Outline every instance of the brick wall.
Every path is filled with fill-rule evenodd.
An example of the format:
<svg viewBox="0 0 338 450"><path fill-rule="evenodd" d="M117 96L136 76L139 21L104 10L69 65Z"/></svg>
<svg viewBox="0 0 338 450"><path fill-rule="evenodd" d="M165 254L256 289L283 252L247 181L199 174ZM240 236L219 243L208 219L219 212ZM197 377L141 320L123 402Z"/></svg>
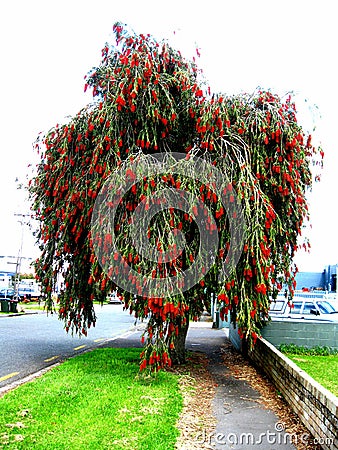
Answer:
<svg viewBox="0 0 338 450"><path fill-rule="evenodd" d="M256 366L266 374L273 382L286 401L295 412L311 434L324 449L329 450L338 450L338 398L331 393L314 380L287 357L280 352L269 342L263 338L257 340L256 346L253 351L248 354L250 358ZM237 331L232 325L229 331L229 336L234 346L240 350L241 346Z"/></svg>

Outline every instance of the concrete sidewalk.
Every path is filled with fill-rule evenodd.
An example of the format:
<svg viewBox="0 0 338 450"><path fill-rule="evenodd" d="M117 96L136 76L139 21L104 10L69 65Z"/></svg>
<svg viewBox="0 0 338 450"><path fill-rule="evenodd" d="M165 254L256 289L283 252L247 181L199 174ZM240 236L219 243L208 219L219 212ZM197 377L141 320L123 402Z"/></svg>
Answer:
<svg viewBox="0 0 338 450"><path fill-rule="evenodd" d="M209 362L208 368L217 386L213 403L213 413L217 421L216 429L213 434L199 437L200 449L214 449L218 450L231 449L248 449L270 450L274 448L289 450L297 448L290 443L290 437L285 433L278 417L258 401L260 396L259 392L253 389L246 381L233 376L222 360L222 355L226 342L229 346L227 334L228 329L212 329L212 322L198 322L190 324L187 340L187 350L203 352L207 355ZM121 338L114 339L109 345L113 347L140 347L140 331Z"/></svg>
<svg viewBox="0 0 338 450"><path fill-rule="evenodd" d="M213 405L213 412L217 420L216 430L212 436L208 437L208 441L214 449L250 449L269 450L276 448L288 450L297 448L290 443L290 438L284 433L283 426L276 414L259 402L260 394L254 389L245 380L236 378L233 376L222 360L222 352L227 351L225 346L226 340L229 348L228 329L212 329L210 324L201 322L199 326L192 326L188 332L187 350L197 350L207 354L209 361L209 370L217 385Z"/></svg>

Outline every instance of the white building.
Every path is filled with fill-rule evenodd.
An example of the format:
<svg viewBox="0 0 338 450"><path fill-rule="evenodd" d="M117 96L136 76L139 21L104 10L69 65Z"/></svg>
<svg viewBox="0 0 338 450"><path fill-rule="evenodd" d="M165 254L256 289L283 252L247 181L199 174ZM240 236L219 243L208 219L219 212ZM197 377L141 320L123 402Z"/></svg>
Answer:
<svg viewBox="0 0 338 450"><path fill-rule="evenodd" d="M12 278L11 274L9 274L5 272L0 272L0 289L7 288L11 286L12 284Z"/></svg>
<svg viewBox="0 0 338 450"><path fill-rule="evenodd" d="M20 273L34 273L34 269L31 265L34 259L26 257L10 256L0 256L0 273L6 273L14 275L17 271Z"/></svg>

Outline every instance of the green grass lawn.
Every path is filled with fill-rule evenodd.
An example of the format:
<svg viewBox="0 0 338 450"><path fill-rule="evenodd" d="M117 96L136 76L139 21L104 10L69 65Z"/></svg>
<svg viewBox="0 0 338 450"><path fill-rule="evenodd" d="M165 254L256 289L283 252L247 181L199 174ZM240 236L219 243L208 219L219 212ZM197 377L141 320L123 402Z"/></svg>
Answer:
<svg viewBox="0 0 338 450"><path fill-rule="evenodd" d="M293 347L282 346L281 350L304 371L328 390L338 397L338 352L333 352L326 348L307 349L302 347L291 346Z"/></svg>
<svg viewBox="0 0 338 450"><path fill-rule="evenodd" d="M44 311L44 302L40 302L40 304L37 302L26 302L28 303L23 302L19 302L18 304L17 302L17 311L19 312L23 312L22 310L26 311L27 312L38 310ZM11 313L11 311L5 312L0 310L0 314L6 314Z"/></svg>
<svg viewBox="0 0 338 450"><path fill-rule="evenodd" d="M18 306L22 308L26 311L35 310L42 310L46 309L44 307L45 304L44 301L39 302L26 302L28 303L21 302Z"/></svg>
<svg viewBox="0 0 338 450"><path fill-rule="evenodd" d="M13 449L84 450L106 449L141 450L153 449L164 450L174 449L178 434L176 424L184 403L178 387L178 375L163 371L148 379L138 377L139 359L139 349L117 349L107 348L92 351L73 358L54 368L41 377L10 392L0 399L0 448Z"/></svg>
<svg viewBox="0 0 338 450"><path fill-rule="evenodd" d="M24 303L26 302L20 302L18 305L18 310L22 308L23 309L27 312L37 310L44 311L45 309L45 302L43 301L39 302L31 301L31 302ZM94 305L101 305L101 303L96 301L94 301ZM58 309L59 305L57 304L56 303L55 308Z"/></svg>

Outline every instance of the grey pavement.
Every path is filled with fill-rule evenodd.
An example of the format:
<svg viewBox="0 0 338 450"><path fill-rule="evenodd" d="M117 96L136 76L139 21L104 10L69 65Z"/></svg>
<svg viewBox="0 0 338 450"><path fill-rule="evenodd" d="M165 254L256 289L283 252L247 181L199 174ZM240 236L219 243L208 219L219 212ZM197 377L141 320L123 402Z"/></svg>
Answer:
<svg viewBox="0 0 338 450"><path fill-rule="evenodd" d="M208 368L217 386L213 403L213 412L217 421L216 430L212 435L202 435L197 437L203 448L212 448L217 450L232 449L243 449L247 450L254 449L265 450L278 449L289 450L297 448L290 443L290 436L284 432L283 427L278 418L272 411L264 407L259 401L260 394L244 380L233 377L231 373L222 360L222 351L228 339L226 329L213 329L211 322L200 322L191 324L187 338L187 350L203 352L207 355L209 362ZM140 331L113 340L109 345L115 347L141 347L140 340Z"/></svg>
<svg viewBox="0 0 338 450"><path fill-rule="evenodd" d="M193 327L188 331L187 350L198 350L207 354L209 361L209 370L217 385L213 405L213 412L217 421L215 433L207 439L214 449L220 450L225 449L250 449L269 450L277 448L285 450L296 449L290 442L290 437L285 433L279 419L274 413L259 402L260 394L254 389L245 380L236 378L231 373L222 360L222 354L229 346L225 346L228 336L227 329L213 329L202 321L199 327Z"/></svg>

